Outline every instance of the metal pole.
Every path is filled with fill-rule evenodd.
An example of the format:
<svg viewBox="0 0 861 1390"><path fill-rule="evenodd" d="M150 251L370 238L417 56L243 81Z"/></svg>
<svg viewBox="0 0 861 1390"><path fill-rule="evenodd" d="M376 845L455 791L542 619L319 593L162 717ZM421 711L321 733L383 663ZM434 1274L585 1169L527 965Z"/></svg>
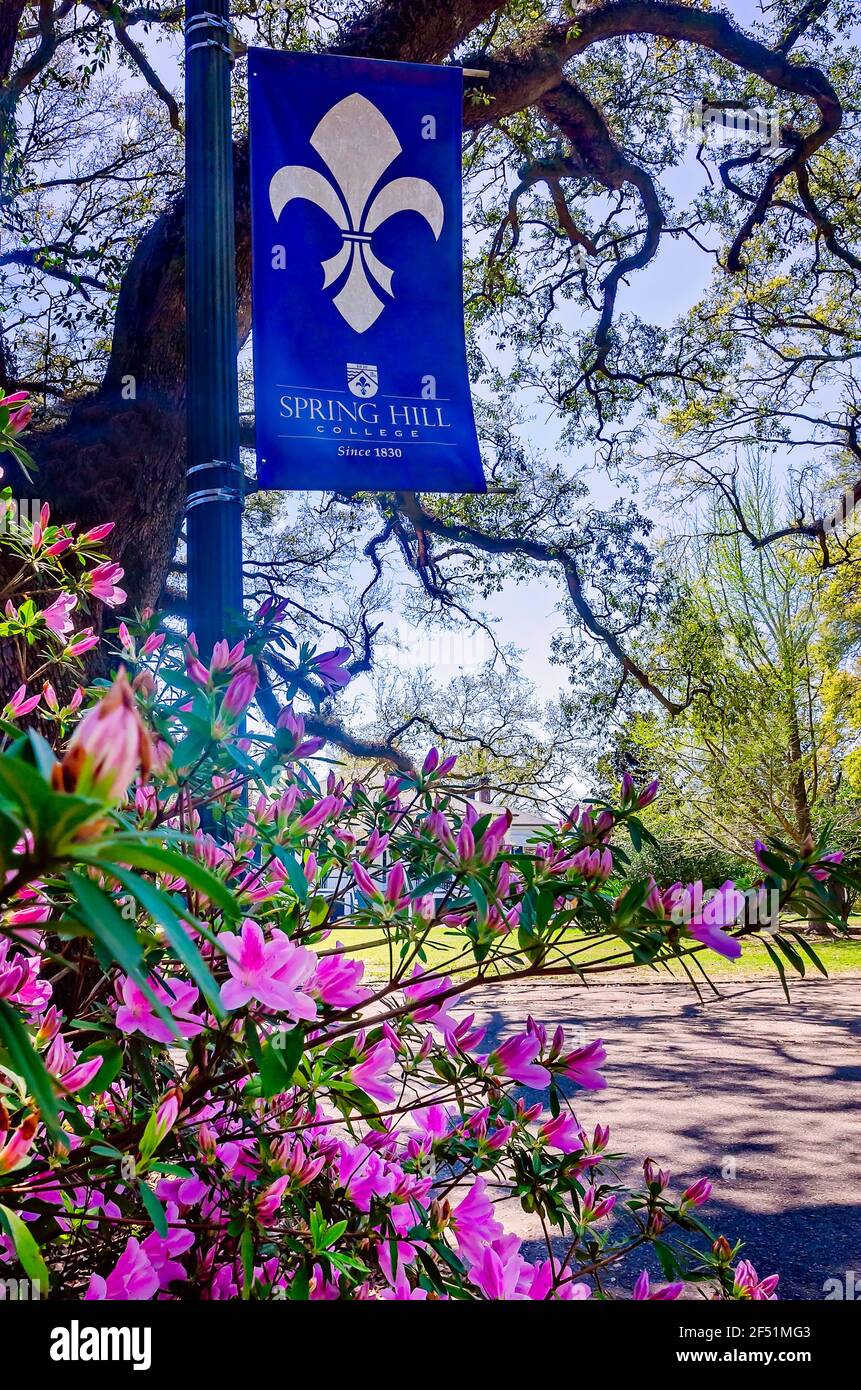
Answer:
<svg viewBox="0 0 861 1390"><path fill-rule="evenodd" d="M185 34L186 72L186 178L185 191L186 250L187 482L186 525L188 573L188 629L195 632L202 658L208 662L214 642L230 633L242 616L242 538L243 478L239 456L237 350L233 175L230 78L233 59L230 45L229 0L187 0Z"/></svg>

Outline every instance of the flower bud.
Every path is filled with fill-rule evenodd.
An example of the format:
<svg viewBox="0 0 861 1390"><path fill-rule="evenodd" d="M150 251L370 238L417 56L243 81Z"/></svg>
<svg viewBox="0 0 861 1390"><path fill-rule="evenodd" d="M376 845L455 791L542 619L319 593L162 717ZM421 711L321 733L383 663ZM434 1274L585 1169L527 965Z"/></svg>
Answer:
<svg viewBox="0 0 861 1390"><path fill-rule="evenodd" d="M151 768L152 756L150 737L140 718L134 696L122 669L108 693L81 721L61 761L54 766L51 779L54 790L94 797L108 804L119 804L138 769L144 782Z"/></svg>

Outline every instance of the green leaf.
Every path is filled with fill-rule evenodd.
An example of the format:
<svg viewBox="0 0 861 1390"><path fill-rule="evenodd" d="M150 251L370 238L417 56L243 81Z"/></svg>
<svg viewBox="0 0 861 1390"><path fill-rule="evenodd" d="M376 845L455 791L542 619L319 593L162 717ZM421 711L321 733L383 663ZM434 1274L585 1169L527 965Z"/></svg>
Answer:
<svg viewBox="0 0 861 1390"><path fill-rule="evenodd" d="M128 974L140 982L144 978L141 968L143 961L143 952L136 936L133 924L124 920L111 900L97 885L82 875L70 870L65 875L69 883L85 923L110 954L111 958L120 964Z"/></svg>
<svg viewBox="0 0 861 1390"><path fill-rule="evenodd" d="M310 900L308 907L308 922L311 927L317 927L327 920L330 908L330 904L324 896L316 896Z"/></svg>
<svg viewBox="0 0 861 1390"><path fill-rule="evenodd" d="M124 920L109 897L95 883L73 871L67 871L66 876L76 898L80 914L109 959L117 962L145 993L156 1011L180 1043L185 1045L173 1016L150 987L143 967L143 952L131 923Z"/></svg>
<svg viewBox="0 0 861 1390"><path fill-rule="evenodd" d="M53 1082L40 1057L33 1047L20 1019L14 1009L4 1000L0 1000L0 1039L5 1047L13 1069L24 1078L30 1092L38 1107L43 1121L54 1137L60 1134L57 1103Z"/></svg>
<svg viewBox="0 0 861 1390"><path fill-rule="evenodd" d="M250 1226L245 1226L240 1239L240 1255L243 1273L243 1283L241 1296L243 1301L249 1300L254 1276L254 1249L252 1232Z"/></svg>
<svg viewBox="0 0 861 1390"><path fill-rule="evenodd" d="M787 861L765 849L761 849L758 855L759 861L782 881L788 880L792 875L791 865Z"/></svg>
<svg viewBox="0 0 861 1390"><path fill-rule="evenodd" d="M828 973L826 968L810 944L799 934L795 932L790 933L800 949L811 961L814 966L824 977L828 978Z"/></svg>
<svg viewBox="0 0 861 1390"><path fill-rule="evenodd" d="M309 886L302 868L296 856L279 846L272 845L272 848L276 856L286 870L290 885L299 902L304 903L308 897Z"/></svg>
<svg viewBox="0 0 861 1390"><path fill-rule="evenodd" d="M304 1268L300 1268L290 1283L287 1296L288 1301L308 1301L310 1294L310 1272Z"/></svg>
<svg viewBox="0 0 861 1390"><path fill-rule="evenodd" d="M675 1280L681 1271L681 1267L671 1246L664 1241L656 1240L653 1244L653 1248L659 1260L664 1278L670 1281Z"/></svg>
<svg viewBox="0 0 861 1390"><path fill-rule="evenodd" d="M34 764L41 774L46 783L50 785L51 773L57 760L52 748L45 738L34 729L28 729L27 734L31 747Z"/></svg>
<svg viewBox="0 0 861 1390"><path fill-rule="evenodd" d="M246 1044L253 1062L259 1073L262 1063L262 1055L259 1035L251 1017L246 1017L244 1028L244 1035Z"/></svg>
<svg viewBox="0 0 861 1390"><path fill-rule="evenodd" d="M264 1043L261 1050L260 1072L262 1092L266 1098L270 1098L287 1090L292 1085L295 1072L302 1055L304 1044L304 1029L298 1025L289 1031L282 1030Z"/></svg>
<svg viewBox="0 0 861 1390"><path fill-rule="evenodd" d="M16 1212L4 1206L0 1206L0 1222L5 1227L15 1246L17 1256L28 1277L40 1285L40 1293L43 1298L49 1293L50 1277L48 1269L42 1257L39 1247L28 1226Z"/></svg>
<svg viewBox="0 0 861 1390"><path fill-rule="evenodd" d="M800 976L805 977L805 966L803 958L799 955L798 951L785 940L781 936L775 935L772 939L788 960L792 966Z"/></svg>
<svg viewBox="0 0 861 1390"><path fill-rule="evenodd" d="M488 905L486 896L483 888L480 882L476 877L469 875L466 879L466 888L476 905L481 919L486 918L488 911Z"/></svg>
<svg viewBox="0 0 861 1390"><path fill-rule="evenodd" d="M763 944L767 953L776 967L780 977L783 989L787 1002L791 1003L791 999L787 984L785 968L779 956L767 942L763 939Z"/></svg>
<svg viewBox="0 0 861 1390"><path fill-rule="evenodd" d="M162 925L174 955L180 960L202 992L217 1018L225 1016L220 1001L219 989L196 947L192 941L168 895L140 876L114 865L110 870L111 875L129 891L151 917Z"/></svg>
<svg viewBox="0 0 861 1390"><path fill-rule="evenodd" d="M49 786L37 770L22 760L7 753L0 760L0 789L6 796L11 804L21 812L23 822L38 835L41 831L44 808L51 794Z"/></svg>
<svg viewBox="0 0 861 1390"><path fill-rule="evenodd" d="M432 892L439 887L450 884L452 877L451 872L438 872L424 879L416 885L411 891L411 898L416 899L423 897Z"/></svg>
<svg viewBox="0 0 861 1390"><path fill-rule="evenodd" d="M104 803L96 799L53 790L50 781L56 759L50 746L42 736L31 729L14 744L14 766L0 770L0 784L4 774L17 780L19 794L17 800L29 825L41 846L56 853L61 852L69 838L80 825L105 813Z"/></svg>
<svg viewBox="0 0 861 1390"><path fill-rule="evenodd" d="M168 1237L169 1231L165 1210L161 1202L145 1181L141 1181L138 1185L138 1190L143 1203L158 1235L164 1238Z"/></svg>
<svg viewBox="0 0 861 1390"><path fill-rule="evenodd" d="M122 863L183 878L192 888L203 894L231 917L238 915L239 907L233 895L223 882L196 858L146 841L139 835L117 834L90 854L82 853L81 858L93 863Z"/></svg>
<svg viewBox="0 0 861 1390"><path fill-rule="evenodd" d="M90 1044L81 1052L79 1060L83 1062L95 1056L103 1056L102 1066L81 1094L82 1099L87 1099L100 1093L107 1089L120 1071L123 1063L123 1052L115 1042L103 1041Z"/></svg>

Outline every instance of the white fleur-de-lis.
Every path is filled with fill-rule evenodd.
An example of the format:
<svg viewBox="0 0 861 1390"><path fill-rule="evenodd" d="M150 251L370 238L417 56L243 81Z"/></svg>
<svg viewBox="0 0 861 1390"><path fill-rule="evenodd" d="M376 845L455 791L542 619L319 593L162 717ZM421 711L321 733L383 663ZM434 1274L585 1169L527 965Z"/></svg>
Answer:
<svg viewBox="0 0 861 1390"><path fill-rule="evenodd" d="M269 184L270 202L276 221L289 201L298 197L312 201L330 216L341 232L343 243L337 254L322 263L324 289L334 284L348 271L345 282L332 302L355 333L364 333L382 313L385 303L376 293L369 276L391 297L393 271L380 261L371 248L373 236L382 223L398 212L412 210L424 217L437 240L443 227L444 209L438 193L427 180L408 176L391 179L371 200L371 194L385 171L402 151L393 128L377 108L363 96L355 92L332 107L316 126L309 142L332 173L334 184L309 166L287 165L277 171Z"/></svg>

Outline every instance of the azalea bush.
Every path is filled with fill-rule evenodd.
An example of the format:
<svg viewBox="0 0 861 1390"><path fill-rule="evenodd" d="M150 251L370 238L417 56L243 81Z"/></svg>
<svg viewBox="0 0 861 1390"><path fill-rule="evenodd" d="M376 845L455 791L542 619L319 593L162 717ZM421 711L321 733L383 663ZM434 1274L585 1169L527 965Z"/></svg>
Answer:
<svg viewBox="0 0 861 1390"><path fill-rule="evenodd" d="M523 853L508 844L511 815L478 806L457 782L455 759L431 749L419 770L346 783L306 732L299 702L346 683L346 653L297 645L285 624L286 605L268 601L233 645L219 642L209 660L147 613L105 628L103 677L85 691L74 675L94 637L93 606L122 604L121 572L102 551L109 526L79 536L45 511L2 534L10 581L0 639L15 646L29 675L6 705L0 725L0 1260L3 1277L39 1280L44 1295L72 1299L578 1299L607 1296L606 1272L624 1260L619 1281L634 1298L676 1298L687 1289L721 1299L775 1298L776 1274L762 1278L730 1238L707 1227L709 1181L694 1173L675 1181L648 1158L634 1170L606 1128L589 1122L583 1093L603 1088L604 1044L587 1029L575 1039L528 1016L506 1036L490 1036L477 1010L497 982L569 973L576 982L622 967L676 962L692 972L713 951L735 958L749 935L764 933L779 968L819 964L804 937L780 930L780 912L829 919L840 930L839 895L853 873L827 843L810 844L801 858L779 843L757 846L771 918L729 881L717 892L630 875L630 861L648 838L639 814L659 792L624 779L614 804L591 803L546 828ZM272 643L293 674L292 700L272 729L254 715L259 653ZM528 1256L515 1230L526 1214L536 1238Z"/></svg>

